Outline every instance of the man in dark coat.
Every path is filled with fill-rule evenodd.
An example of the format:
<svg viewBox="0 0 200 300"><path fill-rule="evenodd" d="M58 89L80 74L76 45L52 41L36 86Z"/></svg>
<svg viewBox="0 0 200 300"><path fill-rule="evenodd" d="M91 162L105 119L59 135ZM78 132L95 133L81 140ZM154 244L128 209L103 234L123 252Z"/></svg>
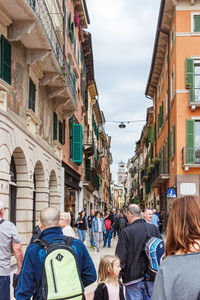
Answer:
<svg viewBox="0 0 200 300"><path fill-rule="evenodd" d="M126 290L126 300L137 299L146 299L150 300L152 295L153 289L153 282L144 280L144 275L148 267L148 260L145 253L144 248L147 237L156 237L161 238L160 234L158 230L155 226L144 221L141 217L141 208L137 205L133 204L128 207L127 212L128 226L124 228L120 235L116 249L116 255L120 258L121 264L121 273L122 277Z"/></svg>

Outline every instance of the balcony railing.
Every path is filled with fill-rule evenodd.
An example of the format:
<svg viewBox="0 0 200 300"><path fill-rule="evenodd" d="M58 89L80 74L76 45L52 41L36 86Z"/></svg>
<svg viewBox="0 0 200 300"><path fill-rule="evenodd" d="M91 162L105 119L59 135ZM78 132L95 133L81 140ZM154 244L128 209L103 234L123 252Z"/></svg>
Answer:
<svg viewBox="0 0 200 300"><path fill-rule="evenodd" d="M183 166L188 165L193 165L200 166L200 147L183 147L182 150L182 164Z"/></svg>
<svg viewBox="0 0 200 300"><path fill-rule="evenodd" d="M77 94L76 89L69 67L66 62L62 47L60 44L52 19L46 4L44 0L26 0L26 1L30 6L39 20L42 26L47 38L53 52L55 56L59 66L62 67L64 66L65 75L64 76L66 83L75 102L76 104L77 98Z"/></svg>
<svg viewBox="0 0 200 300"><path fill-rule="evenodd" d="M162 183L169 179L169 173L168 160L166 159L167 160L162 160L158 163L156 164L154 169L152 170L150 176L149 174L150 181L150 185L151 183L153 187L157 187Z"/></svg>
<svg viewBox="0 0 200 300"><path fill-rule="evenodd" d="M52 19L49 12L46 4L44 0L26 0L26 1L30 6L32 8L36 15L39 19L43 27L45 33L47 37L53 51L58 62L59 66L63 66L64 62L64 57L61 45L60 45L56 32Z"/></svg>
<svg viewBox="0 0 200 300"><path fill-rule="evenodd" d="M72 77L69 67L66 62L65 67L65 74L66 72L65 76L67 85L74 100L77 105L77 93L75 85L73 80Z"/></svg>
<svg viewBox="0 0 200 300"><path fill-rule="evenodd" d="M85 131L84 134L84 144L89 145L94 145L93 135L92 132L93 134L92 130L88 131Z"/></svg>

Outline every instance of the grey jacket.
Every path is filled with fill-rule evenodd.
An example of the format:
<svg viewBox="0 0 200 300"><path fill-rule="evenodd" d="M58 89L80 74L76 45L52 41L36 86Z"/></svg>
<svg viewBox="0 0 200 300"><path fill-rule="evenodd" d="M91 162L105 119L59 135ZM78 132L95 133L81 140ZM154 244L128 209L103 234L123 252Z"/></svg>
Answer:
<svg viewBox="0 0 200 300"><path fill-rule="evenodd" d="M163 262L160 267L157 275L155 280L153 294L153 300L197 300L200 292L200 252L191 253L185 254L168 256Z"/></svg>

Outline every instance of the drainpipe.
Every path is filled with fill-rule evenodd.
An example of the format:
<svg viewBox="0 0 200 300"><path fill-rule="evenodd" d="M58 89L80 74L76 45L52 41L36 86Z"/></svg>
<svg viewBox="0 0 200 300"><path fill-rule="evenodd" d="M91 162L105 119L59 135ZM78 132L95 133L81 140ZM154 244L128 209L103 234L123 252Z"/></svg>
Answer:
<svg viewBox="0 0 200 300"><path fill-rule="evenodd" d="M170 60L169 56L170 48L170 41L169 32L166 31L161 29L160 27L159 30L159 31L166 35L167 35L168 41L168 52L167 56L168 70L168 169L169 171L170 155Z"/></svg>

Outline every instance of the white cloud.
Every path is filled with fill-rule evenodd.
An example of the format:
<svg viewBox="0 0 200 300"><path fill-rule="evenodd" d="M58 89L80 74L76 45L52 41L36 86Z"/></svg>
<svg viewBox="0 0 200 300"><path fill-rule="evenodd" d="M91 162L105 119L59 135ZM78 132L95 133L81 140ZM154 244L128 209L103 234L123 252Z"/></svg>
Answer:
<svg viewBox="0 0 200 300"><path fill-rule="evenodd" d="M92 33L93 51L95 74L100 101L100 106L104 113L106 120L146 120L146 108L151 106L152 102L144 97L144 95L150 67L155 35L158 13L160 4L160 0L142 0L138 1L128 0L124 1L120 0L87 0L87 4L91 23L88 30ZM116 179L118 163L121 159L125 162L134 155L135 146L135 142L139 139L144 123L128 123L126 129L119 129L117 123L106 123L105 128L106 132L112 136L111 144L111 148L113 159L113 165L111 169L113 173L113 178Z"/></svg>

